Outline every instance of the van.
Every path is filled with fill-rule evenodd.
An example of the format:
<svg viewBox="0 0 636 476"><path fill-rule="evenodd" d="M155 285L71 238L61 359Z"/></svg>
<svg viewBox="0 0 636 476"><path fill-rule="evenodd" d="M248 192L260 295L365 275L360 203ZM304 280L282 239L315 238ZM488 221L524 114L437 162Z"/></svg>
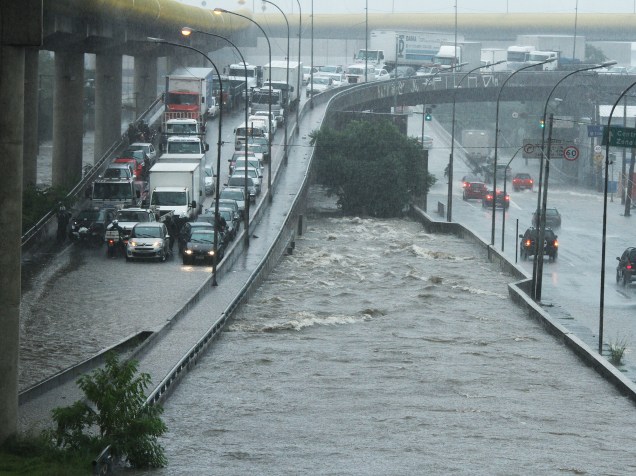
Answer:
<svg viewBox="0 0 636 476"><path fill-rule="evenodd" d="M229 177L226 186L234 188L245 188L245 176L234 175ZM247 187L249 195L250 200L253 204L256 200L257 192L257 187L251 177L247 177Z"/></svg>
<svg viewBox="0 0 636 476"><path fill-rule="evenodd" d="M234 130L235 136L235 150L239 150L245 146L246 137L263 137L268 139L266 132L265 121L252 121L248 127L244 122L238 127Z"/></svg>

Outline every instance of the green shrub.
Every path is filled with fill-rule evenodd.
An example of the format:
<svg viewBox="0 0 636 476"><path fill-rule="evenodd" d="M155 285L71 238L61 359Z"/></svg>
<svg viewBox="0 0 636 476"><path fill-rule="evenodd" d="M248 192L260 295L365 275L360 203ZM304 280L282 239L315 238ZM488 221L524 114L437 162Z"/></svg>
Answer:
<svg viewBox="0 0 636 476"><path fill-rule="evenodd" d="M85 395L87 401L79 401L68 407L57 408L53 410L53 418L57 425L53 435L58 446L74 450L89 447L98 447L103 448L110 445L114 455L119 458L126 458L133 467L160 467L166 464L164 453L157 440L167 429L161 418L162 407L157 405L145 405L145 391L150 383L150 376L145 373L137 375L137 361L119 361L114 354L110 354L107 358L105 367L78 378L78 385ZM92 426L100 430L98 435L91 433Z"/></svg>
<svg viewBox="0 0 636 476"><path fill-rule="evenodd" d="M58 187L52 187L40 188L33 186L28 186L23 191L22 228L23 234L31 228L50 211L54 209L58 204L62 203L68 208L72 205L66 198L68 190Z"/></svg>

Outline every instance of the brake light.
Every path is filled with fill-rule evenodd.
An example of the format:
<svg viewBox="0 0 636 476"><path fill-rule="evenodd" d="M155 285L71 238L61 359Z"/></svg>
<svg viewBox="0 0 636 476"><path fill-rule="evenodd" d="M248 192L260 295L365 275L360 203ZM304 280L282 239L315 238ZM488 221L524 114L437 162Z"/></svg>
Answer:
<svg viewBox="0 0 636 476"><path fill-rule="evenodd" d="M533 180L531 178L529 181L530 184L533 184Z"/></svg>
<svg viewBox="0 0 636 476"><path fill-rule="evenodd" d="M530 247L532 243L532 241L530 240L526 240L524 244L526 247Z"/></svg>
<svg viewBox="0 0 636 476"><path fill-rule="evenodd" d="M626 267L627 270L631 270L632 267L631 264L627 264Z"/></svg>
<svg viewBox="0 0 636 476"><path fill-rule="evenodd" d="M505 197L506 202L507 201L511 200L510 199L510 198L507 194Z"/></svg>
<svg viewBox="0 0 636 476"><path fill-rule="evenodd" d="M556 240L555 239L553 247L554 246L556 249L558 246L558 241Z"/></svg>

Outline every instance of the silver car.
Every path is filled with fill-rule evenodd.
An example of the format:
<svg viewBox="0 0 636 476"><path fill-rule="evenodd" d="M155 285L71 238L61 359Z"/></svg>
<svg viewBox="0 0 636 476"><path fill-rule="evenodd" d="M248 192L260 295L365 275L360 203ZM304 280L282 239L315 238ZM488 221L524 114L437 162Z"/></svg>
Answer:
<svg viewBox="0 0 636 476"><path fill-rule="evenodd" d="M166 225L162 222L148 222L146 223L139 223L133 227L126 249L126 261L138 259L155 259L162 262L166 261L170 253L169 242L170 237L168 233Z"/></svg>

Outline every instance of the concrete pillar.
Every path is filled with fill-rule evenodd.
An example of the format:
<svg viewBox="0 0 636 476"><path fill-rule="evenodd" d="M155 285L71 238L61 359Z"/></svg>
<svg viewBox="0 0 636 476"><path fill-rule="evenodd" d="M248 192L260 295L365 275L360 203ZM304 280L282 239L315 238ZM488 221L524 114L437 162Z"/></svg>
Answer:
<svg viewBox="0 0 636 476"><path fill-rule="evenodd" d="M98 161L111 145L121 137L122 77L122 57L118 55L111 55L97 54L95 70L95 128L94 151L94 162Z"/></svg>
<svg viewBox="0 0 636 476"><path fill-rule="evenodd" d="M52 166L52 185L71 188L78 182L82 175L83 133L83 104L84 68L83 53L68 53L55 51L55 77L53 107L53 143Z"/></svg>
<svg viewBox="0 0 636 476"><path fill-rule="evenodd" d="M0 192L0 229L2 229L2 251L0 255L0 443L17 430L18 399L18 374L19 328L21 285L20 271L21 267L22 177L24 102L24 48L5 46L0 46L0 107L3 112L0 116Z"/></svg>
<svg viewBox="0 0 636 476"><path fill-rule="evenodd" d="M37 177L38 132L38 115L39 95L38 68L39 50L34 48L26 48L25 53L24 98L24 109L23 160L23 186L36 185Z"/></svg>
<svg viewBox="0 0 636 476"><path fill-rule="evenodd" d="M137 117L150 106L157 96L157 61L156 57L144 56L135 56L134 61L134 91L136 106L135 117Z"/></svg>

